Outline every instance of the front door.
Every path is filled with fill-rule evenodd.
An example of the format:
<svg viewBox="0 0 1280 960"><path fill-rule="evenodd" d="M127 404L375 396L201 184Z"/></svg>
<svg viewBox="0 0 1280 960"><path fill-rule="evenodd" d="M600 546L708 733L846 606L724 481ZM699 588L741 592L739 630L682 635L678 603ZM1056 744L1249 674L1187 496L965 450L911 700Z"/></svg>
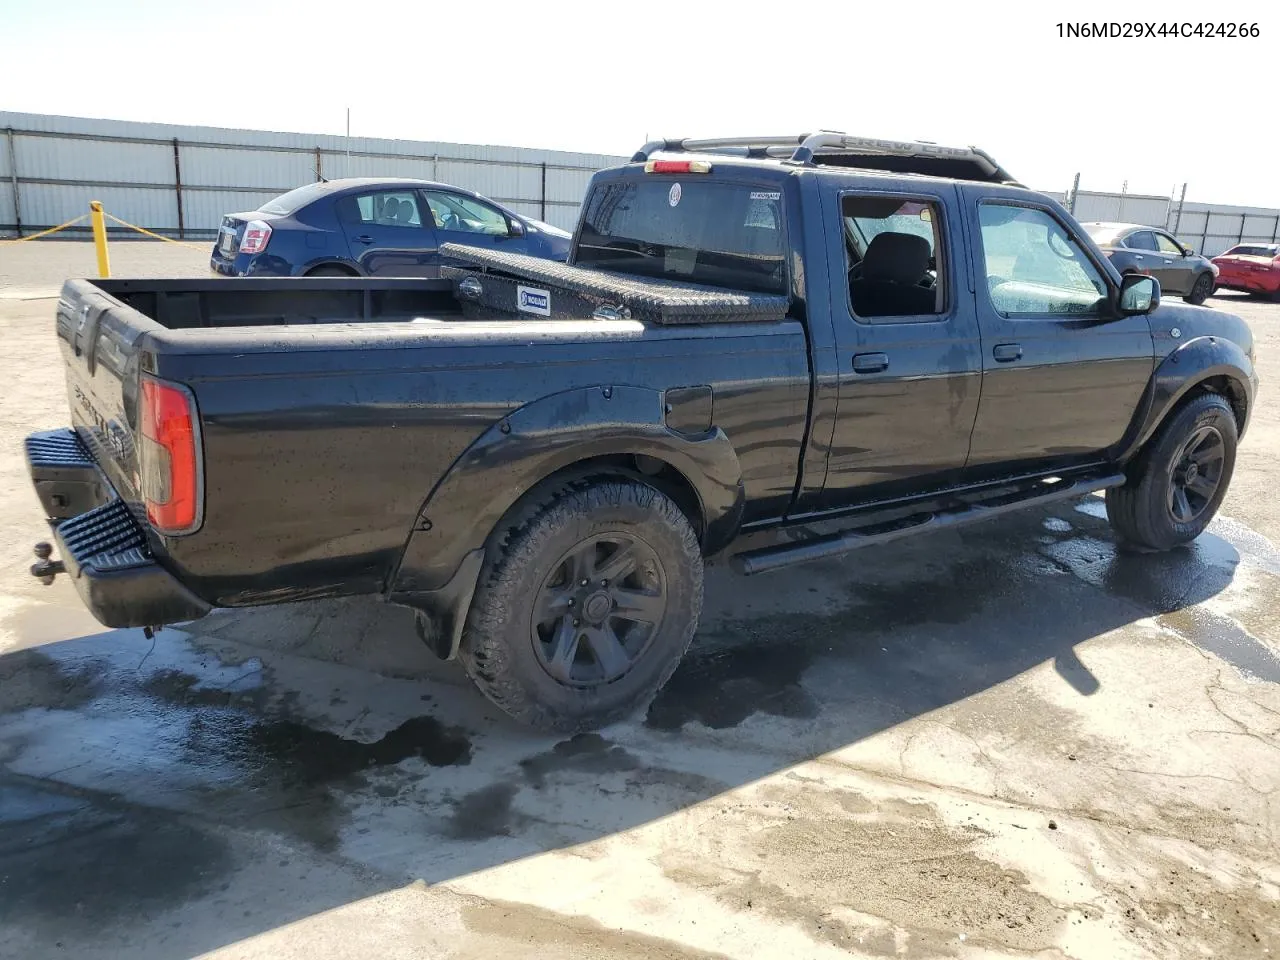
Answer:
<svg viewBox="0 0 1280 960"><path fill-rule="evenodd" d="M429 218L423 219L423 206L415 189L378 189L342 197L337 204L338 215L344 231L351 257L371 276L415 277L439 277L438 242Z"/></svg>
<svg viewBox="0 0 1280 960"><path fill-rule="evenodd" d="M954 481L964 466L979 399L981 348L972 294L964 279L962 226L943 212L956 209L955 187L943 186L925 190L915 183L902 192L850 191L839 196L839 209L823 210L836 221L827 223L833 314L839 363L838 405L824 488L824 504L829 510L865 499L917 491L922 483Z"/></svg>
<svg viewBox="0 0 1280 960"><path fill-rule="evenodd" d="M440 243L453 243L489 249L500 249L523 254L526 250L522 229L511 222L503 212L493 206L468 195L444 190L428 189L421 192L433 219L434 227Z"/></svg>
<svg viewBox="0 0 1280 960"><path fill-rule="evenodd" d="M1162 291L1183 296L1189 295L1198 275L1197 266L1194 259L1186 255L1182 247L1171 237L1163 233L1153 231L1158 250L1157 254L1160 262L1159 271L1156 275L1161 285Z"/></svg>
<svg viewBox="0 0 1280 960"><path fill-rule="evenodd" d="M968 188L967 210L974 225L977 304L983 339L982 393L968 462L971 470L1006 472L1009 465L1052 468L1099 459L1122 439L1138 408L1153 369L1153 342L1146 315L1111 318L1106 306L1111 282L1103 268L1073 238L1055 209L1019 199L984 198L976 188Z"/></svg>

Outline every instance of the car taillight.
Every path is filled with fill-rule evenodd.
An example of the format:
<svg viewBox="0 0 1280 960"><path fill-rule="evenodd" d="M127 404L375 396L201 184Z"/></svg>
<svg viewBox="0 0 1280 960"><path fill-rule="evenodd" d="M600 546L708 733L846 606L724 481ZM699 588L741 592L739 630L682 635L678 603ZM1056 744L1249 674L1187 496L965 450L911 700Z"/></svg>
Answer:
<svg viewBox="0 0 1280 960"><path fill-rule="evenodd" d="M709 161L693 160L650 160L645 163L645 173L687 174L692 173L711 173L712 165Z"/></svg>
<svg viewBox="0 0 1280 960"><path fill-rule="evenodd" d="M239 252L252 254L261 252L266 249L272 233L272 228L264 221L257 220L249 222L246 226L239 247Z"/></svg>
<svg viewBox="0 0 1280 960"><path fill-rule="evenodd" d="M141 441L139 462L142 495L150 524L162 535L179 535L192 533L199 527L202 517L202 472L198 417L194 397L186 388L143 375L141 382L142 400L139 413Z"/></svg>

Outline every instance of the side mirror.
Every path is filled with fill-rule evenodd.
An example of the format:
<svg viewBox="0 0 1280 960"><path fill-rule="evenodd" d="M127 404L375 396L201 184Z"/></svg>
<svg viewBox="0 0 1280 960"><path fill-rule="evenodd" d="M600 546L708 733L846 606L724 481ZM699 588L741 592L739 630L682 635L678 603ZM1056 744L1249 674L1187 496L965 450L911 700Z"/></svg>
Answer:
<svg viewBox="0 0 1280 960"><path fill-rule="evenodd" d="M1140 274L1123 275L1118 298L1118 308L1121 315L1125 316L1150 313L1160 304L1160 289L1158 281L1154 277Z"/></svg>
<svg viewBox="0 0 1280 960"><path fill-rule="evenodd" d="M517 238L525 236L525 229L523 224L519 220L508 219L509 229L508 237Z"/></svg>
<svg viewBox="0 0 1280 960"><path fill-rule="evenodd" d="M1183 256L1186 257L1194 256L1195 252L1193 248L1187 246L1183 248Z"/></svg>

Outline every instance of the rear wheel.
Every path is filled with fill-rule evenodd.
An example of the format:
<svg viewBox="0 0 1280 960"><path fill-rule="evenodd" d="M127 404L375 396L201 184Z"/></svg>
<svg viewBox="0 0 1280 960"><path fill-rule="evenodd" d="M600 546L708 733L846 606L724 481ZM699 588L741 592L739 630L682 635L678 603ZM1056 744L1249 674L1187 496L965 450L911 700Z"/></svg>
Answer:
<svg viewBox="0 0 1280 960"><path fill-rule="evenodd" d="M1213 278L1210 273L1206 272L1200 275L1196 280L1193 286L1191 293L1185 298L1188 303L1195 305L1201 305L1210 295L1213 291Z"/></svg>
<svg viewBox="0 0 1280 960"><path fill-rule="evenodd" d="M325 277L342 277L349 278L356 275L348 270L341 267L333 266L322 266L309 271L305 276L314 278Z"/></svg>
<svg viewBox="0 0 1280 960"><path fill-rule="evenodd" d="M623 719L647 702L668 679L692 641L701 607L703 567L698 541L690 522L672 500L648 486L629 480L600 479L566 487L529 507L486 562L461 641L460 660L480 691L515 719L539 728L571 732L588 730Z"/></svg>
<svg viewBox="0 0 1280 960"><path fill-rule="evenodd" d="M1145 549L1167 550L1193 540L1207 527L1225 495L1233 472L1237 445L1237 424L1229 403L1217 394L1201 394L1173 413L1130 467L1125 485L1107 490L1106 503L1109 522L1125 542Z"/></svg>

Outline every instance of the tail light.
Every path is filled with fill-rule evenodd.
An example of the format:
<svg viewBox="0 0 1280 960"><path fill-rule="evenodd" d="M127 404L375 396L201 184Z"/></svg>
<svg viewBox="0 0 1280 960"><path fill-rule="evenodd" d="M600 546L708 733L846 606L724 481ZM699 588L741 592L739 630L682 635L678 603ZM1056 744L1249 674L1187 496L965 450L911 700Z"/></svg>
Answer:
<svg viewBox="0 0 1280 960"><path fill-rule="evenodd" d="M272 228L265 221L255 220L249 222L246 226L239 247L239 253L257 254L266 249L272 233Z"/></svg>
<svg viewBox="0 0 1280 960"><path fill-rule="evenodd" d="M202 466L198 417L194 397L186 388L143 375L141 381L140 432L141 436L140 457L141 491L150 524L162 535L179 535L193 533L202 521Z"/></svg>
<svg viewBox="0 0 1280 960"><path fill-rule="evenodd" d="M709 161L693 160L650 160L645 163L645 173L687 174L694 173L711 173L712 165Z"/></svg>

